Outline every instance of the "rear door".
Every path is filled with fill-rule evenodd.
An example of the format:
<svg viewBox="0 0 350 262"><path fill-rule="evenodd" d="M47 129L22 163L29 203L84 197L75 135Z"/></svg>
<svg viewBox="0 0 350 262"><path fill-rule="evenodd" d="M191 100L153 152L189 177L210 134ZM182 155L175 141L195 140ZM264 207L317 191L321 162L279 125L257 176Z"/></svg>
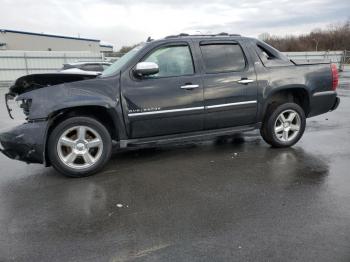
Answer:
<svg viewBox="0 0 350 262"><path fill-rule="evenodd" d="M159 72L158 74L140 78L135 77L132 73L124 72L122 79L122 94L126 107L126 121L129 131L130 137L138 138L173 134L203 130L203 115L204 111L203 92L203 85L192 55L192 41L181 41L181 42L162 44L152 49L141 59L137 62L153 62L159 65Z"/></svg>
<svg viewBox="0 0 350 262"><path fill-rule="evenodd" d="M243 47L239 42L226 40L222 41L214 40L207 40L203 41L198 41L197 46L199 49L202 57L203 65L202 71L204 91L205 114L204 129L213 129L237 126L253 124L256 120L257 106L257 83L256 74L254 68L249 61L249 57L244 51Z"/></svg>

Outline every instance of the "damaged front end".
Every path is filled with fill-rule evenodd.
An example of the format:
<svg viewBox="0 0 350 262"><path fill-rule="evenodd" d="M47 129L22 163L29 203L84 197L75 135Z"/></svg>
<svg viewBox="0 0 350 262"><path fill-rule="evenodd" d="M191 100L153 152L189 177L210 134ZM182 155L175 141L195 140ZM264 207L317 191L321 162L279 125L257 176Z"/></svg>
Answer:
<svg viewBox="0 0 350 262"><path fill-rule="evenodd" d="M39 122L28 122L23 124L4 132L0 133L0 151L9 158L24 161L28 163L44 163L44 144L47 125L47 121L41 121Z"/></svg>
<svg viewBox="0 0 350 262"><path fill-rule="evenodd" d="M26 117L28 117L29 113L30 106L32 101L23 99L16 99L19 95L35 90L46 87L53 86L65 83L73 82L85 80L96 78L100 74L91 72L81 73L61 73L60 72L56 73L34 74L24 76L17 79L13 85L9 88L9 92L5 96L5 102L8 113L11 119L14 119L13 114L12 115L13 110L9 103L12 100L16 100L23 112Z"/></svg>
<svg viewBox="0 0 350 262"><path fill-rule="evenodd" d="M5 96L5 100L6 108L11 119L14 119L14 108L10 105L10 101L16 101L24 115L25 122L20 125L0 133L0 151L9 158L24 161L28 163L45 163L45 146L46 136L49 124L47 118L31 118L30 116L33 99L36 99L37 95L34 95L27 97L26 94L32 91L46 87L55 88L56 85L90 79L96 78L97 74L73 74L55 73L53 74L37 74L24 76L16 80L16 82L10 87L9 91ZM36 111L41 109L36 108Z"/></svg>

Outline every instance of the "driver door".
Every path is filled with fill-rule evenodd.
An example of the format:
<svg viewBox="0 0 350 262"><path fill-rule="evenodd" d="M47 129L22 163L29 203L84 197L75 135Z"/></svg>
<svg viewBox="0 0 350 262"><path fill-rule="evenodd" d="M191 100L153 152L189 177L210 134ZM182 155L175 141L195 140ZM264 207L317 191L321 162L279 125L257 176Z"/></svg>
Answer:
<svg viewBox="0 0 350 262"><path fill-rule="evenodd" d="M203 116L204 112L203 87L200 75L197 72L192 53L191 42L178 42L159 46L154 48L142 59L138 62L152 62L157 64L159 68L159 72L153 75L141 77L130 74L122 78L122 97L126 106L125 110L126 121L130 138L139 138L157 136L197 131L203 130Z"/></svg>

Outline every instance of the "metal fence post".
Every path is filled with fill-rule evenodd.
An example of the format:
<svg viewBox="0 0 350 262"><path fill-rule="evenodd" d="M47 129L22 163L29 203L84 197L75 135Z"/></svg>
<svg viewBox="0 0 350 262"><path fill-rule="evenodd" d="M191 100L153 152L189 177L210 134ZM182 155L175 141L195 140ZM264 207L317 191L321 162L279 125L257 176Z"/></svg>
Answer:
<svg viewBox="0 0 350 262"><path fill-rule="evenodd" d="M25 67L26 73L28 76L29 73L28 64L26 52L24 52L24 57Z"/></svg>
<svg viewBox="0 0 350 262"><path fill-rule="evenodd" d="M343 67L345 62L346 52L346 50L344 50L341 58L340 61L338 70L341 71L343 71Z"/></svg>

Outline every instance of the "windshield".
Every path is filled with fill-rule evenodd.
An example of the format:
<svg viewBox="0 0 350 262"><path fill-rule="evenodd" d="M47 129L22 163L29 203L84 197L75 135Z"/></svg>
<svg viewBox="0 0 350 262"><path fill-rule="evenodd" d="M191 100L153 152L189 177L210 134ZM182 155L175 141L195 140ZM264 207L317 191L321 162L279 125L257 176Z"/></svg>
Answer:
<svg viewBox="0 0 350 262"><path fill-rule="evenodd" d="M104 77L113 75L119 71L120 71L122 67L132 59L145 44L146 43L142 43L131 50L125 54L111 65L105 70L103 71L101 76Z"/></svg>

